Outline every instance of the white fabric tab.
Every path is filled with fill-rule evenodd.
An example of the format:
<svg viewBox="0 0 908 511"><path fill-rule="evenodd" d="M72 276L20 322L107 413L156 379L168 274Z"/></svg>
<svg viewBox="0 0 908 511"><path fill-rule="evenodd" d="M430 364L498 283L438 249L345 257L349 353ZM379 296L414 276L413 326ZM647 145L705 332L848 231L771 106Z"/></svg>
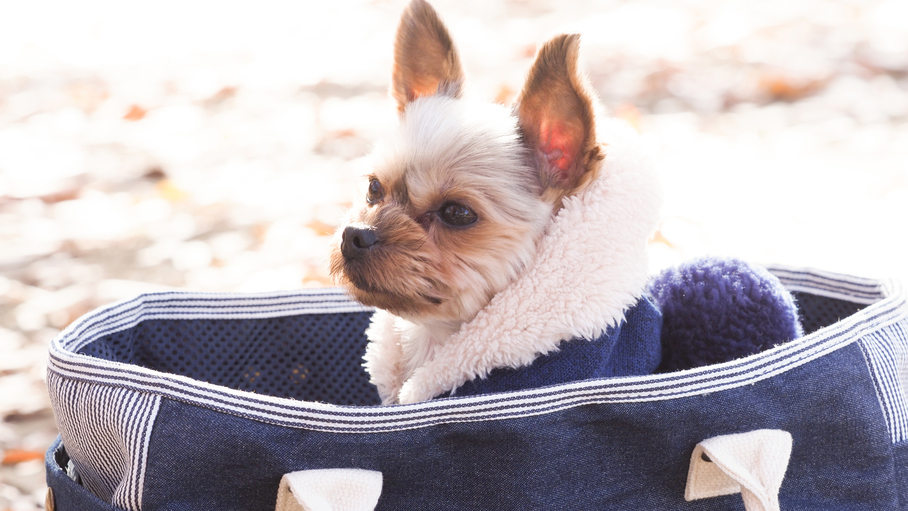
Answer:
<svg viewBox="0 0 908 511"><path fill-rule="evenodd" d="M692 455L685 495L687 501L741 492L746 511L779 511L778 494L790 457L792 446L792 437L788 432L780 430L756 430L751 432L713 437L697 444Z"/></svg>
<svg viewBox="0 0 908 511"><path fill-rule="evenodd" d="M383 478L381 472L358 469L322 469L299 471L283 475L279 489L275 511L373 511L381 494Z"/></svg>

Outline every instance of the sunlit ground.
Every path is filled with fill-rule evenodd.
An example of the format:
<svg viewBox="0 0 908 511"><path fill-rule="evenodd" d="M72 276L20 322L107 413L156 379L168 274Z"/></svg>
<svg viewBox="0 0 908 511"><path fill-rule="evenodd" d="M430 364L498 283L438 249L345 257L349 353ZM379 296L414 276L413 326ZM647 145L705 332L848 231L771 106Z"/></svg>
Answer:
<svg viewBox="0 0 908 511"><path fill-rule="evenodd" d="M47 341L78 316L102 304L161 286L220 291L252 291L329 285L325 262L331 235L356 188L371 141L396 122L395 109L386 94L390 74L392 38L404 2L262 2L250 3L163 1L137 5L111 1L33 2L5 3L0 21L0 416L0 509L32 509L43 500L43 467L36 458L55 435L42 379ZM537 44L557 32L581 31L585 65L608 111L633 123L658 155L665 194L664 220L652 244L653 271L705 253L908 281L908 1L571 1L434 1L453 34L468 73L468 94L490 100L510 101L518 91Z"/></svg>

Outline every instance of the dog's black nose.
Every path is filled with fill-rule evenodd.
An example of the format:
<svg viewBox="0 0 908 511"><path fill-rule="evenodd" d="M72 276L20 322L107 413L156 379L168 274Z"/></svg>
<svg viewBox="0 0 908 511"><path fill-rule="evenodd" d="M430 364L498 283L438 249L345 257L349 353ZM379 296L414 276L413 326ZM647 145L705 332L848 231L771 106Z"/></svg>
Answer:
<svg viewBox="0 0 908 511"><path fill-rule="evenodd" d="M364 229L351 226L347 226L342 233L341 250L344 257L348 259L355 259L364 255L378 244L378 239L374 229Z"/></svg>

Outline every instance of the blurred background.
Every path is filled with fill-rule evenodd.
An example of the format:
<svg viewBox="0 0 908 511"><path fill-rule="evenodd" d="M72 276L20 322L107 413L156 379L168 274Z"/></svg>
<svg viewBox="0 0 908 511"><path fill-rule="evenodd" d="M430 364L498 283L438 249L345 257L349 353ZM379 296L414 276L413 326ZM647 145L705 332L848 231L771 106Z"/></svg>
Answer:
<svg viewBox="0 0 908 511"><path fill-rule="evenodd" d="M173 288L213 291L257 291L331 285L325 270L330 237L357 187L371 141L397 120L388 92L394 31L405 1L249 2L166 0L143 3L85 0L3 2L0 20L0 510L36 509L44 506L43 452L56 434L43 380L47 344L63 327L95 307L145 291ZM582 33L583 61L608 111L631 122L657 153L665 190L663 221L652 243L653 271L698 255L713 254L908 281L908 0L582 0L437 0L433 3L450 28L468 74L468 95L508 103L519 90L538 44L558 32Z"/></svg>

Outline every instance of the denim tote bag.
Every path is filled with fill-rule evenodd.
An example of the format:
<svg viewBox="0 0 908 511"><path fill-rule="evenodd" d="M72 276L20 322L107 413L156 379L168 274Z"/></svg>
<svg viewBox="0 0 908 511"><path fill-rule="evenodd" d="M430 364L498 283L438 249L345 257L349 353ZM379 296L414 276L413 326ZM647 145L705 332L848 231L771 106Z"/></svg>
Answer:
<svg viewBox="0 0 908 511"><path fill-rule="evenodd" d="M473 509L746 510L908 510L908 305L900 284L803 269L770 268L797 299L806 336L761 353L727 363L678 372L637 377L591 379L529 390L439 399L412 405L382 406L361 365L371 310L351 301L339 290L312 290L248 295L175 292L148 294L89 313L55 338L50 349L48 384L61 437L47 452L48 504L57 510Z"/></svg>

